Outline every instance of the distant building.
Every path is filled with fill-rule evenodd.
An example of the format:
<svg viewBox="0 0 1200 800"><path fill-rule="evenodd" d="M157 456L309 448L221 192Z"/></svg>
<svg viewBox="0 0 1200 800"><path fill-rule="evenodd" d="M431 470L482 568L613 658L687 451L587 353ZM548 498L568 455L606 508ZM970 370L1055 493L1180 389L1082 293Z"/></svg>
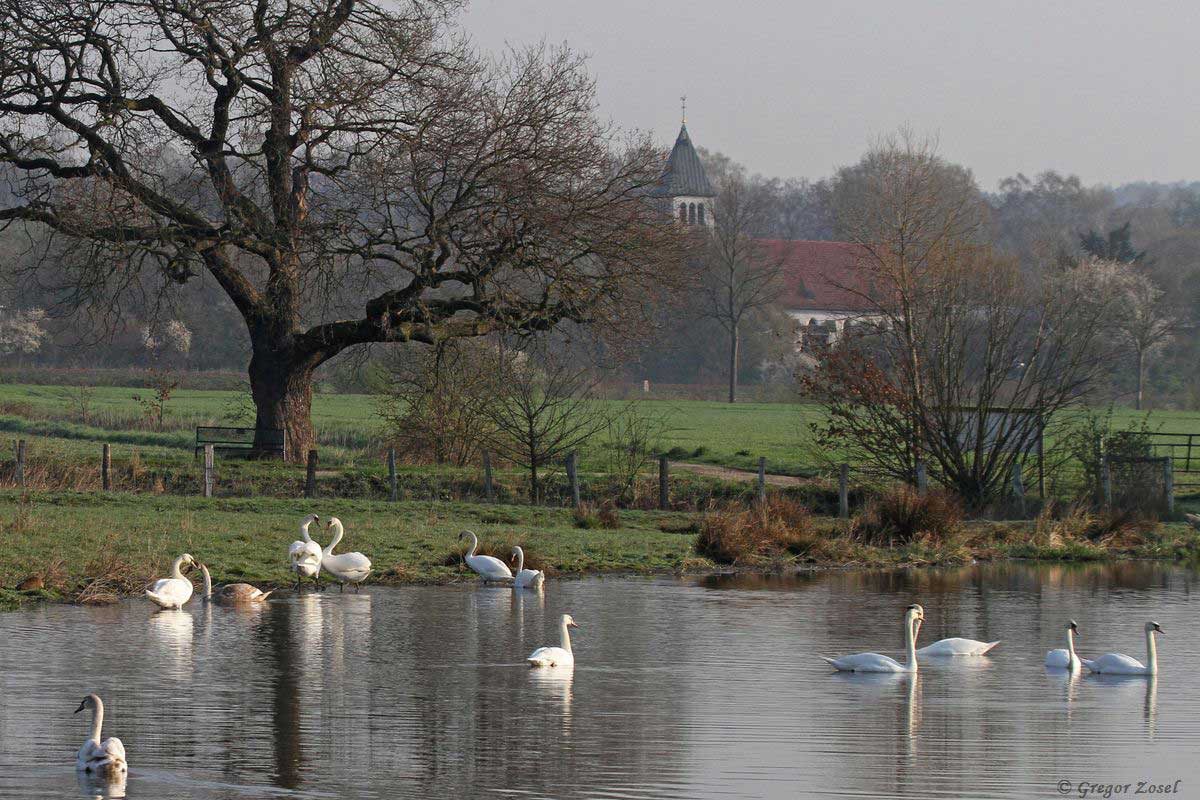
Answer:
<svg viewBox="0 0 1200 800"><path fill-rule="evenodd" d="M803 351L829 345L840 336L846 325L870 312L871 287L863 286L861 270L856 269L864 254L861 247L850 243L831 241L763 240L767 258L772 262L781 264L784 275L784 290L781 297L781 306L797 323L797 347ZM659 184L652 192L652 196L660 198L681 224L713 226L716 192L694 147L684 121Z"/></svg>

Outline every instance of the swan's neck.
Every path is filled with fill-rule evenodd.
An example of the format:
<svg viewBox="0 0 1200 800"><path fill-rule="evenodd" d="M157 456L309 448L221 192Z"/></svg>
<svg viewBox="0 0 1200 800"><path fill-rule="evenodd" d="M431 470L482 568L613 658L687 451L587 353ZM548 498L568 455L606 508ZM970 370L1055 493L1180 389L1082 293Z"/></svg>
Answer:
<svg viewBox="0 0 1200 800"><path fill-rule="evenodd" d="M102 701L96 697L93 711L93 715L91 739L98 745L101 741L101 736L104 712Z"/></svg>
<svg viewBox="0 0 1200 800"><path fill-rule="evenodd" d="M342 539L344 531L342 524L338 522L332 526L334 533L333 537L328 546L323 551L324 555L329 556L340 541Z"/></svg>
<svg viewBox="0 0 1200 800"><path fill-rule="evenodd" d="M1157 666L1156 645L1153 630L1146 630L1146 637L1147 659L1147 670L1149 674L1156 674L1157 670Z"/></svg>
<svg viewBox="0 0 1200 800"><path fill-rule="evenodd" d="M309 529L312 521L306 521L301 524L299 529L302 539L306 542L311 542L312 540L309 533Z"/></svg>
<svg viewBox="0 0 1200 800"><path fill-rule="evenodd" d="M181 571L183 560L182 556L175 559L172 566L172 577L176 579L185 579Z"/></svg>
<svg viewBox="0 0 1200 800"><path fill-rule="evenodd" d="M561 622L561 648L569 653L572 653L571 640L570 642L569 628L567 623L565 620Z"/></svg>
<svg viewBox="0 0 1200 800"><path fill-rule="evenodd" d="M210 574L206 566L202 567L204 590L203 599L207 600L211 598L212 594L212 583Z"/></svg>
<svg viewBox="0 0 1200 800"><path fill-rule="evenodd" d="M1073 629L1068 628L1067 634L1068 646L1069 662L1072 663L1076 661L1077 657L1074 644L1074 633Z"/></svg>
<svg viewBox="0 0 1200 800"><path fill-rule="evenodd" d="M472 533L468 533L470 544L469 552L466 555L467 558L474 556L478 545L478 541L476 535Z"/></svg>
<svg viewBox="0 0 1200 800"><path fill-rule="evenodd" d="M916 671L917 667L917 660L915 643L916 639L916 632L919 622L915 617L908 620L906 626L906 666L911 671Z"/></svg>
<svg viewBox="0 0 1200 800"><path fill-rule="evenodd" d="M517 566L517 573L523 571L524 565L524 561L523 550L518 547L516 551L518 561Z"/></svg>

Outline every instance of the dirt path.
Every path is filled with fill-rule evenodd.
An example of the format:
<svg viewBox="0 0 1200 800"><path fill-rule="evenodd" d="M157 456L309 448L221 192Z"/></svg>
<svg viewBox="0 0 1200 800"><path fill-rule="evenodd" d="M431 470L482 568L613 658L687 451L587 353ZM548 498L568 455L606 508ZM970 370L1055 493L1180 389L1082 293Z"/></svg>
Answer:
<svg viewBox="0 0 1200 800"><path fill-rule="evenodd" d="M671 467L686 470L703 476L717 478L723 480L738 482L750 482L757 481L757 472L708 464L672 462ZM803 479L792 476L779 475L767 473L764 478L767 484L777 486L795 486L803 484Z"/></svg>

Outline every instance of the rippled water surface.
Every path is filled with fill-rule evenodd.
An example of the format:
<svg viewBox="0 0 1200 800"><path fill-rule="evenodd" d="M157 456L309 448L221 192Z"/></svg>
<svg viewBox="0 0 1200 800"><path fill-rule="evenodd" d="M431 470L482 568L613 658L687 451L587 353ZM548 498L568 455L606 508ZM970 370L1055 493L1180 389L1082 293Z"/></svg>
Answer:
<svg viewBox="0 0 1200 800"><path fill-rule="evenodd" d="M1200 622L1190 603L1196 572L1147 564L1079 567L1006 565L963 569L821 574L799 579L604 579L552 582L542 596L483 586L371 588L359 595L330 593L283 599L251 612L191 605L183 612L154 612L146 601L105 608L54 606L0 615L0 796L30 798L106 795L150 798L401 797L705 798L730 797L1081 797L1079 783L1178 783L1180 797L1200 797ZM989 658L923 663L918 677L833 675L819 657L871 649L901 655L903 607L917 600L927 609L922 641L957 635L1003 642ZM1066 678L1041 667L1046 649L1063 646L1064 624L1078 621L1084 657L1116 649L1144 660L1144 621L1163 624L1158 679ZM87 735L87 720L71 713L89 690L107 701L106 734L123 738L132 768L125 787L80 785L73 770L74 753ZM538 645L557 643L556 620L565 611L577 619L574 672L529 670L521 659Z"/></svg>

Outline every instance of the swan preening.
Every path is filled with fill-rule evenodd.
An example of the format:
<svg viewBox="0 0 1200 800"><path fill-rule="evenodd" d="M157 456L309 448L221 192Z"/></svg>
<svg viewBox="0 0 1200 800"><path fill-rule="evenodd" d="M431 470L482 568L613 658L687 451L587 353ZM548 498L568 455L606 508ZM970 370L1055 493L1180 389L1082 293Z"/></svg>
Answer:
<svg viewBox="0 0 1200 800"><path fill-rule="evenodd" d="M560 667L573 666L574 661L570 638L569 629L573 627L578 628L578 625L569 614L563 614L560 621L560 633L561 645L557 647L551 646L538 648L525 659L532 667Z"/></svg>
<svg viewBox="0 0 1200 800"><path fill-rule="evenodd" d="M1047 652L1045 660L1045 666L1051 668L1066 669L1072 672L1080 671L1081 662L1075 651L1074 639L1078 634L1078 627L1075 621L1071 620L1066 627L1067 631L1067 648L1054 649Z"/></svg>
<svg viewBox="0 0 1200 800"><path fill-rule="evenodd" d="M821 657L839 671L882 673L915 673L917 669L917 654L915 643L920 624L925 617L921 605L914 604L907 607L904 618L906 653L906 662L902 664L887 656L875 653L862 653L836 658Z"/></svg>
<svg viewBox="0 0 1200 800"><path fill-rule="evenodd" d="M289 559L291 570L296 574L297 591L301 589L301 582L303 578L312 578L315 582L319 582L319 571L323 553L319 544L310 538L309 527L320 520L317 514L308 514L301 522L299 528L301 539L293 542L289 548Z"/></svg>
<svg viewBox="0 0 1200 800"><path fill-rule="evenodd" d="M464 556L464 562L487 582L498 581L508 581L513 579L513 575L508 566L501 560L492 556L475 554L478 547L478 538L473 532L466 530L460 533L459 540L466 538L470 541L470 549Z"/></svg>
<svg viewBox="0 0 1200 800"><path fill-rule="evenodd" d="M204 592L202 599L207 602L212 602L223 605L235 605L255 603L265 601L273 592L269 591L265 592L247 583L241 583L227 584L219 588L217 592L213 593L210 573L206 565L201 564L200 568L203 574Z"/></svg>
<svg viewBox="0 0 1200 800"><path fill-rule="evenodd" d="M1155 634L1165 634L1158 622L1149 621L1144 625L1147 655L1147 661L1145 665L1130 656L1117 653L1108 653L1094 660L1082 660L1082 664L1092 673L1101 674L1124 675L1157 675L1157 660L1155 638Z"/></svg>
<svg viewBox="0 0 1200 800"><path fill-rule="evenodd" d="M102 741L101 736L104 713L103 701L94 693L86 696L74 713L78 713L86 709L91 709L93 714L91 736L79 749L77 757L77 769L91 774L104 775L122 774L127 772L126 752L123 744L119 738L113 737Z"/></svg>
<svg viewBox="0 0 1200 800"><path fill-rule="evenodd" d="M945 657L968 656L980 656L987 653L998 645L1000 641L986 642L958 637L954 637L939 640L916 651L918 657ZM921 610L921 618L923 621L923 609L918 605ZM917 624L918 632L920 627L920 620Z"/></svg>
<svg viewBox="0 0 1200 800"><path fill-rule="evenodd" d="M145 594L154 603L164 609L180 609L191 597L193 592L193 586L190 580L183 575L181 569L185 565L195 567L196 563L192 556L185 553L174 560L172 567L171 577L157 580L151 589L146 590Z"/></svg>
<svg viewBox="0 0 1200 800"><path fill-rule="evenodd" d="M514 546L512 550L512 558L517 561L517 571L514 577L514 588L538 589L543 585L545 578L545 573L539 570L525 569L523 549L519 546Z"/></svg>
<svg viewBox="0 0 1200 800"><path fill-rule="evenodd" d="M333 530L333 537L330 542L323 550L318 569L329 573L339 584L342 591L347 583L354 585L357 591L359 586L370 574L372 565L370 560L360 552L354 552L334 555L333 550L343 537L344 529L340 520L334 516L327 524L327 528Z"/></svg>

